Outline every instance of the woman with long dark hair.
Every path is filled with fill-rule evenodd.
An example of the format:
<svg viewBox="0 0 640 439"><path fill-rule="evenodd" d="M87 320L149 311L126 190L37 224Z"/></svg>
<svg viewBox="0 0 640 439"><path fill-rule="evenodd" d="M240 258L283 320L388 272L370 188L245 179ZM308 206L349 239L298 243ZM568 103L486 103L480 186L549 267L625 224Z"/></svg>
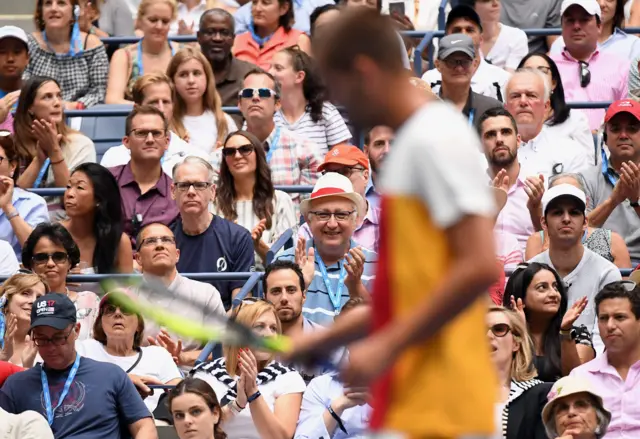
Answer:
<svg viewBox="0 0 640 439"><path fill-rule="evenodd" d="M541 263L524 263L519 266L510 277L506 287L503 299L503 306L516 310L525 321L533 341L535 353L534 363L538 373L538 379L548 382L552 382L568 374L574 368L594 358L595 354L588 329L583 326L577 327L573 325L588 304L585 296L568 308L568 297L564 283L558 273L549 265Z"/></svg>
<svg viewBox="0 0 640 439"><path fill-rule="evenodd" d="M533 53L525 56L519 64L518 68L530 68L539 70L548 78L550 87L550 107L548 110L545 129L551 131L559 137L568 137L579 143L588 152L591 159L591 163L595 165L595 152L593 136L589 128L588 120L582 111L572 111L567 105L563 86L559 71L556 64L548 55L541 53Z"/></svg>
<svg viewBox="0 0 640 439"><path fill-rule="evenodd" d="M222 410L216 394L208 383L198 378L187 377L179 383L170 391L167 401L168 409L172 416L177 435L181 439L226 439L227 437L221 427Z"/></svg>
<svg viewBox="0 0 640 439"><path fill-rule="evenodd" d="M70 233L80 249L80 260L85 272L109 273L118 272L129 273L133 271L133 256L129 238L123 231L123 219L119 187L114 177L109 170L95 163L84 163L77 167L71 174L64 196L64 207L68 218L61 223Z"/></svg>
<svg viewBox="0 0 640 439"><path fill-rule="evenodd" d="M281 88L281 108L275 113L274 120L277 125L282 126L317 144L323 154L336 145L346 143L351 139L351 134L337 108L326 100L325 88L317 71L312 58L296 46L282 49L274 55L269 72L277 79Z"/></svg>
<svg viewBox="0 0 640 439"><path fill-rule="evenodd" d="M285 193L274 189L264 147L262 143L253 135L245 131L237 131L227 136L222 151L223 159L221 164L214 206L214 213L228 220L233 221L251 231L256 253L263 262L271 244L275 242L286 229L295 227L296 221L292 199ZM261 268L261 264L255 268Z"/></svg>
<svg viewBox="0 0 640 439"><path fill-rule="evenodd" d="M66 187L71 170L82 163L96 161L96 151L93 142L83 134L71 129L65 122L63 101L61 87L57 80L49 77L33 77L23 85L14 121L14 140L18 155L19 176L16 183L20 188L27 189L36 187ZM61 218L63 212L57 198L47 197L50 215L53 220Z"/></svg>

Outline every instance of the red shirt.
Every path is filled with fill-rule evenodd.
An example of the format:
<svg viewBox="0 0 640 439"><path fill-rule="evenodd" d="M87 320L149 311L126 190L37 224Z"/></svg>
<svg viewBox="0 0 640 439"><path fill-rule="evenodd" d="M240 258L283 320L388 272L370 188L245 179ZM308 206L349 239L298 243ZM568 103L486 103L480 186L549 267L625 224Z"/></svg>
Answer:
<svg viewBox="0 0 640 439"><path fill-rule="evenodd" d="M0 386L1 388L7 378L13 374L24 370L23 368L8 362L0 361Z"/></svg>

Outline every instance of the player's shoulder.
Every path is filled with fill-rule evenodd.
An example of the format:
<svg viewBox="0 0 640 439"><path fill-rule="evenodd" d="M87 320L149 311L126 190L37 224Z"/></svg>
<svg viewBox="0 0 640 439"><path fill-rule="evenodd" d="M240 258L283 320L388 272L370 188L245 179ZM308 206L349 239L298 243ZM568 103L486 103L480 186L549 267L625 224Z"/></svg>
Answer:
<svg viewBox="0 0 640 439"><path fill-rule="evenodd" d="M410 144L415 143L423 145L427 145L441 142L453 138L460 140L467 137L470 141L477 141L477 136L466 118L448 102L433 100L426 103L411 116L400 129L397 136L396 143L401 145L401 142Z"/></svg>

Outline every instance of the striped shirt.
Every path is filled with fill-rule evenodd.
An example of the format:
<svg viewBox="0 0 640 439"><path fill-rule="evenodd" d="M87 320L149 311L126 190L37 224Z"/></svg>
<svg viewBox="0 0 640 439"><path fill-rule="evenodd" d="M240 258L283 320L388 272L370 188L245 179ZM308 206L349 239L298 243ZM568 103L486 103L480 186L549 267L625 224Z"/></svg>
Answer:
<svg viewBox="0 0 640 439"><path fill-rule="evenodd" d="M560 54L552 55L551 57L556 63L561 77L567 102L610 102L628 98L628 81L630 65L630 60L608 52L597 49L587 61L591 79L589 84L585 87L580 86L580 66L578 60L572 57L566 49ZM605 109L589 109L587 110L573 110L584 112L589 120L589 126L592 131L600 128L604 120Z"/></svg>
<svg viewBox="0 0 640 439"><path fill-rule="evenodd" d="M277 111L274 116L274 122L278 125L286 128L304 138L312 141L319 146L320 151L323 155L327 153L330 148L336 145L350 140L352 136L344 120L335 106L328 102L324 102L322 110L322 117L318 122L314 122L309 111L307 111L296 121L292 123L288 122L281 110Z"/></svg>
<svg viewBox="0 0 640 439"><path fill-rule="evenodd" d="M316 251L316 268L314 277L306 293L306 299L303 305L303 315L312 322L327 326L332 324L336 313L333 305L330 299L327 288L318 264L319 255ZM370 293L372 290L377 261L377 254L365 248L361 247L365 257L364 271L361 277L362 282ZM337 263L326 267L328 279L332 286L333 291L337 291L340 268ZM290 248L277 256L276 260L284 260L295 261L295 248ZM341 290L341 302L340 309L350 299L349 292L346 286ZM313 240L307 241L307 249L314 245ZM357 247L357 243L352 240L349 248Z"/></svg>
<svg viewBox="0 0 640 439"><path fill-rule="evenodd" d="M290 196L282 191L275 190L274 211L272 218L272 224L271 228L264 231L262 235L262 240L270 246L289 228L295 228L297 224L294 206ZM233 222L245 228L251 232L257 225L260 220L253 210L253 200L235 201L235 208L237 213L237 217ZM255 255L256 265L256 271L264 271L264 267L263 262L257 254ZM216 215L224 217L222 213L218 208L216 204L212 204L211 212Z"/></svg>

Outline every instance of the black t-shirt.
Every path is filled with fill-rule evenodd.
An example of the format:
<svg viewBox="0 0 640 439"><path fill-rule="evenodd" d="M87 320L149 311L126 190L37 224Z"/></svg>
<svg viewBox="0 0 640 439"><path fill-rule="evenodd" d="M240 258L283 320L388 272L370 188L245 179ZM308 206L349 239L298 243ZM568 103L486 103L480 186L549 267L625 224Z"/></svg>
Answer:
<svg viewBox="0 0 640 439"><path fill-rule="evenodd" d="M177 265L177 269L179 273L230 272L249 272L254 270L255 261L253 241L248 230L243 227L215 215L206 231L198 235L186 235L183 231L181 218L176 222L173 228L177 247L180 251L180 258ZM230 309L232 291L243 286L246 281L240 280L231 281L221 280L208 281L219 291L226 310Z"/></svg>
<svg viewBox="0 0 640 439"><path fill-rule="evenodd" d="M131 380L121 368L113 364L95 361L82 356L78 370L63 404L55 410L52 430L56 439L117 439L129 437L128 426L151 415ZM33 368L11 375L0 390L0 407L11 414L19 414L27 410L35 411L47 418L41 380L42 365L38 364ZM56 406L71 368L61 371L46 370L52 407Z"/></svg>

